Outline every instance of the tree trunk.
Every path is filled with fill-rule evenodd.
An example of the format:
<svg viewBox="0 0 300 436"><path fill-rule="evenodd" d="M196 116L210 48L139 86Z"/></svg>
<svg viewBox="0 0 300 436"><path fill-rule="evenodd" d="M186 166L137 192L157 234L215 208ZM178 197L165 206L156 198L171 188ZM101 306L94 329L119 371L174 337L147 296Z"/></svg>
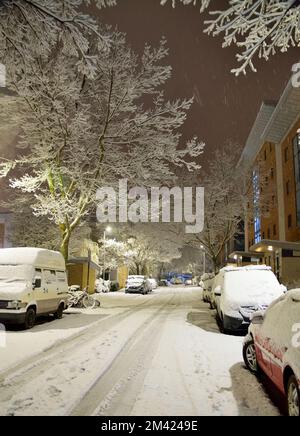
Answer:
<svg viewBox="0 0 300 436"><path fill-rule="evenodd" d="M66 236L68 237L64 237L60 246L60 251L62 254L66 262L67 262L69 255L69 248L70 236Z"/></svg>

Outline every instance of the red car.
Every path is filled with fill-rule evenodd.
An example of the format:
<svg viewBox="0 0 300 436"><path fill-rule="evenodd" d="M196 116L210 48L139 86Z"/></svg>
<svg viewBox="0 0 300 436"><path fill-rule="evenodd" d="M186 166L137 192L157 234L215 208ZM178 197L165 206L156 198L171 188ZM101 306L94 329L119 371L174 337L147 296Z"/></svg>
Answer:
<svg viewBox="0 0 300 436"><path fill-rule="evenodd" d="M271 304L265 313L260 312L253 316L249 329L248 334L245 339L243 349L243 355L246 366L252 372L257 374L260 369L268 376L284 395L286 399L288 412L289 416L300 416L300 289L290 291Z"/></svg>

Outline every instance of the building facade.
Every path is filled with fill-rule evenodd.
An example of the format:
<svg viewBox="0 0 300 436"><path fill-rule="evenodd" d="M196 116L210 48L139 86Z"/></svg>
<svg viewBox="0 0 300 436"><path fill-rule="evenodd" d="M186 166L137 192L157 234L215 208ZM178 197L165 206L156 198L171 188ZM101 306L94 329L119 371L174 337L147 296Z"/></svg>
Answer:
<svg viewBox="0 0 300 436"><path fill-rule="evenodd" d="M260 256L260 262L270 266L282 282L289 284L300 281L300 88L294 88L290 80L278 102L263 103L258 114L247 141L239 164L249 167L252 178L249 182L249 209L245 224L245 252Z"/></svg>

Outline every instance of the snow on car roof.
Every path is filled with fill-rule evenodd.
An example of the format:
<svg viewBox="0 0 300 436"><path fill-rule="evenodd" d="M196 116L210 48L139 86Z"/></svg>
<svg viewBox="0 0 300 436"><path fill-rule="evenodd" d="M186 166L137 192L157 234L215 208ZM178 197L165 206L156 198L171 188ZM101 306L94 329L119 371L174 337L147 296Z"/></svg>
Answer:
<svg viewBox="0 0 300 436"><path fill-rule="evenodd" d="M40 267L46 267L56 269L60 269L65 270L65 262L63 257L60 252L58 252L40 248L22 247L15 248L0 249L0 265L34 265Z"/></svg>
<svg viewBox="0 0 300 436"><path fill-rule="evenodd" d="M263 265L251 265L247 266L241 267L236 267L228 266L221 269L220 272L229 272L244 271L248 271L267 270L271 270L273 269L269 266Z"/></svg>
<svg viewBox="0 0 300 436"><path fill-rule="evenodd" d="M293 289L287 292L286 296L292 299L300 302L300 288L296 288L298 289Z"/></svg>

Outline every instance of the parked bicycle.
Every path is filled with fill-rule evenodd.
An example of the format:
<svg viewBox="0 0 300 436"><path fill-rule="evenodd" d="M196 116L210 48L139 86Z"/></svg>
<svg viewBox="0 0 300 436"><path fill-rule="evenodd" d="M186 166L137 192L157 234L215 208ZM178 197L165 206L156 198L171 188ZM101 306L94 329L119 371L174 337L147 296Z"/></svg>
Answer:
<svg viewBox="0 0 300 436"><path fill-rule="evenodd" d="M69 286L68 297L69 295L68 302L68 308L72 307L81 308L93 308L97 306L99 307L100 305L100 301L95 299L93 296L89 295L86 289L81 290L79 286L71 286L70 288Z"/></svg>

